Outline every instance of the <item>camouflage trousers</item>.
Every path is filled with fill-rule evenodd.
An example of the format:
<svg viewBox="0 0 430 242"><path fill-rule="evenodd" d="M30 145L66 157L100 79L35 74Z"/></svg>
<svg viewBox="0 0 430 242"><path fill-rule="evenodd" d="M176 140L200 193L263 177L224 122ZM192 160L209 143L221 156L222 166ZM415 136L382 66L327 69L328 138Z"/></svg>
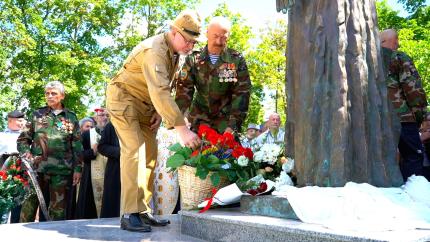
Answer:
<svg viewBox="0 0 430 242"><path fill-rule="evenodd" d="M52 220L62 220L66 219L66 212L68 201L70 196L70 192L72 175L49 175L41 173L38 173L38 181L44 197L48 209L49 215ZM34 193L28 198L23 202L20 217L20 222L34 222L35 220L37 210L39 206L39 202L36 194ZM39 221L45 221L43 214L40 209L39 216Z"/></svg>

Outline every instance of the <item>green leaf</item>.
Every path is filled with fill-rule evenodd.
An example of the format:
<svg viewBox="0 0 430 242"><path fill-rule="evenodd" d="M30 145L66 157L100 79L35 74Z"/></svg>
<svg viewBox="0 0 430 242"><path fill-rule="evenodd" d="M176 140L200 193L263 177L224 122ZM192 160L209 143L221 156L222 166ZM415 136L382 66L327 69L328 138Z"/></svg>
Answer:
<svg viewBox="0 0 430 242"><path fill-rule="evenodd" d="M214 172L210 177L210 179L212 183L212 185L217 186L219 185L221 179L219 174L216 172Z"/></svg>
<svg viewBox="0 0 430 242"><path fill-rule="evenodd" d="M185 157L179 154L174 154L168 158L166 163L167 167L175 169L183 165L184 165L185 161Z"/></svg>
<svg viewBox="0 0 430 242"><path fill-rule="evenodd" d="M211 154L211 156L210 154L207 158L209 163L210 162L212 164L218 164L220 162L219 158L214 155Z"/></svg>
<svg viewBox="0 0 430 242"><path fill-rule="evenodd" d="M183 148L177 151L177 153L183 155L185 157L190 157L192 152L192 150L191 149L187 147L183 147Z"/></svg>
<svg viewBox="0 0 430 242"><path fill-rule="evenodd" d="M175 143L177 144L174 144L168 147L169 150L175 152L177 152L184 148L180 143Z"/></svg>
<svg viewBox="0 0 430 242"><path fill-rule="evenodd" d="M211 163L207 165L207 168L210 170L217 170L221 168L221 164Z"/></svg>
<svg viewBox="0 0 430 242"><path fill-rule="evenodd" d="M201 166L197 166L196 169L196 173L195 175L199 177L199 178L203 180L206 179L207 176L209 172L208 170Z"/></svg>

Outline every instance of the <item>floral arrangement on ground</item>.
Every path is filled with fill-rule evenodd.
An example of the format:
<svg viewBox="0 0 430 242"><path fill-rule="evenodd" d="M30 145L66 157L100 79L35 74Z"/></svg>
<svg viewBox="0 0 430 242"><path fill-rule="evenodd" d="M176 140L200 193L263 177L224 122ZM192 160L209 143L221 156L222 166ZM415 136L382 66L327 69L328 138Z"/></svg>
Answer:
<svg viewBox="0 0 430 242"><path fill-rule="evenodd" d="M12 156L7 159L3 168L0 172L0 220L2 220L4 214L8 213L14 207L21 204L29 194L30 188L28 181L28 175L27 171L22 168L22 163L21 159L14 156ZM0 221L2 223L5 221Z"/></svg>

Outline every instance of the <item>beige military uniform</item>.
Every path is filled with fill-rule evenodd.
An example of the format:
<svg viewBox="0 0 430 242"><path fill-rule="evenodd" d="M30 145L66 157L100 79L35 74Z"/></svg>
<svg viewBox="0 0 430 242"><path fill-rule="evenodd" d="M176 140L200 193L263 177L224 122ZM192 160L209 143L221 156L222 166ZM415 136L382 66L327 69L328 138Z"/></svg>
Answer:
<svg viewBox="0 0 430 242"><path fill-rule="evenodd" d="M174 56L174 51L167 38L167 34L160 34L145 40L135 47L124 63L122 68L107 87L107 109L111 117L111 121L117 133L120 142L121 152L120 162L121 174L121 214L128 213L145 212L150 211L148 204L152 196L153 176L157 152L156 131L150 131L150 119L156 110L162 117L168 128L175 126L185 125L184 118L170 93L170 84L177 69L177 61Z"/></svg>

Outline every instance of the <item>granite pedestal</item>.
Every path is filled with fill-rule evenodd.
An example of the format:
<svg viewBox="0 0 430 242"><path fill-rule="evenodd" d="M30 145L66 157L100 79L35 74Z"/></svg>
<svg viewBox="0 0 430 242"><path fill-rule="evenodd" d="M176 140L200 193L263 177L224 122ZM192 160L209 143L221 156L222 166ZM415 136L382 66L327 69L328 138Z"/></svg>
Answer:
<svg viewBox="0 0 430 242"><path fill-rule="evenodd" d="M242 196L240 203L240 211L244 213L256 215L268 216L273 217L299 220L293 209L287 199L282 197L275 196L269 195L263 196Z"/></svg>
<svg viewBox="0 0 430 242"><path fill-rule="evenodd" d="M297 220L284 219L264 216L251 215L242 213L239 208L229 208L227 209L211 209L204 213L198 213L198 211L180 211L182 221L181 228L182 233L206 240L211 241L223 241L228 242L232 241L237 242L244 241L249 242L254 241L262 242L266 241L270 242L281 241L299 241L303 242L310 241L373 241L430 241L430 230L389 231L368 233L351 231L339 231L328 229L320 225L310 224L303 223Z"/></svg>

